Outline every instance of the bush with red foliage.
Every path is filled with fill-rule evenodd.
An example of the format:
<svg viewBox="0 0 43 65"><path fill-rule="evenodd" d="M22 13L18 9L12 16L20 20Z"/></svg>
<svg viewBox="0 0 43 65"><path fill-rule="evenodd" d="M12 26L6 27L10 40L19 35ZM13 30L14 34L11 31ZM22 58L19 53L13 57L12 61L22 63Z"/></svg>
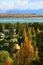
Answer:
<svg viewBox="0 0 43 65"><path fill-rule="evenodd" d="M5 61L2 65L10 65L10 62L9 61Z"/></svg>

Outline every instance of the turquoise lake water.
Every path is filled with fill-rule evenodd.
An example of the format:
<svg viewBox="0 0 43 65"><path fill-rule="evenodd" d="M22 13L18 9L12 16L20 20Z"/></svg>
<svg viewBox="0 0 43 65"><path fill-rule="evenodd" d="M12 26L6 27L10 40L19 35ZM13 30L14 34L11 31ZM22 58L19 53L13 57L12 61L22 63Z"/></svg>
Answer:
<svg viewBox="0 0 43 65"><path fill-rule="evenodd" d="M3 23L9 23L7 22L11 23L22 22L22 23L25 22L43 22L43 17L37 17L25 18L18 18L10 17L8 18L0 18L0 22Z"/></svg>

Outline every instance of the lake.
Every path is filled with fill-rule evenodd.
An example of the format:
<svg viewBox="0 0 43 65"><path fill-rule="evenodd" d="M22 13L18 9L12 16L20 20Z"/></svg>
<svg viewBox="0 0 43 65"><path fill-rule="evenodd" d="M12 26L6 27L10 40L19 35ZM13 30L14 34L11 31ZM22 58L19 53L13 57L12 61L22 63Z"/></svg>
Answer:
<svg viewBox="0 0 43 65"><path fill-rule="evenodd" d="M9 17L7 18L0 18L0 22L3 23L11 23L22 22L22 23L25 22L43 22L43 17L36 17L24 18L19 18Z"/></svg>

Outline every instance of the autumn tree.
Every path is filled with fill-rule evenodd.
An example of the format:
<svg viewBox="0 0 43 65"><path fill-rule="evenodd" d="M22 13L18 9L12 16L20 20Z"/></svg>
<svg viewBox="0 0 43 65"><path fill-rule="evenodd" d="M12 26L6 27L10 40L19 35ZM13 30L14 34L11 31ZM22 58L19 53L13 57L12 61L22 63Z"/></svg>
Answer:
<svg viewBox="0 0 43 65"><path fill-rule="evenodd" d="M24 38L24 42L21 43L21 48L20 49L16 54L16 64L21 65L29 65L29 63L33 60L34 50L33 46L32 46L31 42L28 37L25 29L23 31L24 36L23 34Z"/></svg>
<svg viewBox="0 0 43 65"><path fill-rule="evenodd" d="M10 65L10 62L9 61L5 61L2 65Z"/></svg>

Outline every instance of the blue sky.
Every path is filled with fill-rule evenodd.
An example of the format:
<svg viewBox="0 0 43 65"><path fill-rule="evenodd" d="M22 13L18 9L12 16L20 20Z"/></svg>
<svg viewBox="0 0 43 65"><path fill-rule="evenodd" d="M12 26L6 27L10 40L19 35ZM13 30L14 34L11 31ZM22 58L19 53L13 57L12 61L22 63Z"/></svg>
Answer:
<svg viewBox="0 0 43 65"><path fill-rule="evenodd" d="M43 9L43 0L0 0L0 10L1 10L5 11L9 9L13 9L24 10L28 9L31 10L29 9L36 10Z"/></svg>

